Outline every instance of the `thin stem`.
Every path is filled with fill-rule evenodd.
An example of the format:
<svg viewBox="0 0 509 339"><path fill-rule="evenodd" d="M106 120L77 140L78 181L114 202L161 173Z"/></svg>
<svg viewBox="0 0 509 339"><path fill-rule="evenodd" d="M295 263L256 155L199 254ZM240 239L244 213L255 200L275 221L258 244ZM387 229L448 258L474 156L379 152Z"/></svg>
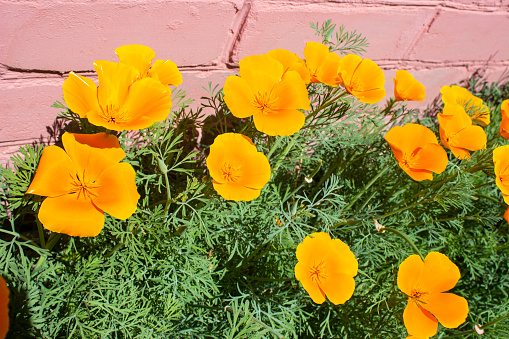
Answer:
<svg viewBox="0 0 509 339"><path fill-rule="evenodd" d="M485 195L479 193L475 193L474 196L491 200L492 201L505 207L507 207L507 206L504 202L500 201L497 199L493 197Z"/></svg>
<svg viewBox="0 0 509 339"><path fill-rule="evenodd" d="M434 198L428 198L430 199L423 200L407 206L401 208L391 212L385 214L380 217L380 219L381 219L406 210L414 207L418 205L428 203L426 202L434 201Z"/></svg>
<svg viewBox="0 0 509 339"><path fill-rule="evenodd" d="M310 114L305 118L306 122L316 116L318 112L327 107L331 105L337 100L347 94L347 92L346 90L329 100L324 103L318 107ZM332 94L334 94L338 91L339 87L332 92Z"/></svg>
<svg viewBox="0 0 509 339"><path fill-rule="evenodd" d="M414 242L405 234L395 229L387 227L385 227L384 226L383 231L388 231L393 233L399 236L403 239L413 248L414 252L420 256L422 260L424 260L424 256L422 254L416 246Z"/></svg>
<svg viewBox="0 0 509 339"><path fill-rule="evenodd" d="M269 278L259 277L249 276L245 276L245 278L248 278L253 280L266 281L292 281L297 279L295 277L289 278Z"/></svg>
<svg viewBox="0 0 509 339"><path fill-rule="evenodd" d="M277 338L280 339L284 339L284 337L278 333L273 329L258 319L256 317L252 316L252 320L266 329L271 333ZM226 306L224 309L224 310L233 314L234 314L234 309L230 306ZM245 316L244 312L238 310L240 316L243 317Z"/></svg>
<svg viewBox="0 0 509 339"><path fill-rule="evenodd" d="M276 137L276 139L275 143L274 143L269 151L269 152L266 157L267 157L267 160L270 160L271 157L274 152L279 146L283 137Z"/></svg>
<svg viewBox="0 0 509 339"><path fill-rule="evenodd" d="M281 154L278 160L272 169L271 173L276 173L279 168L280 167L282 162L291 149L295 143L297 139L297 135L294 135L290 140L289 142Z"/></svg>
<svg viewBox="0 0 509 339"><path fill-rule="evenodd" d="M466 216L464 217L457 217L451 218L437 219L426 222L417 222L408 224L407 226L414 226L423 225L429 223L443 222L447 221L460 220L477 220L478 217L474 216Z"/></svg>
<svg viewBox="0 0 509 339"><path fill-rule="evenodd" d="M499 322L508 318L509 318L509 314L506 315L501 317L500 317L481 326L478 327L483 330ZM446 338L458 337L462 337L467 334L476 333L476 332L475 328L474 330L470 330L450 335L447 337Z"/></svg>
<svg viewBox="0 0 509 339"><path fill-rule="evenodd" d="M56 244L60 239L62 235L61 233L52 232L46 244L46 249L50 251L51 251Z"/></svg>
<svg viewBox="0 0 509 339"><path fill-rule="evenodd" d="M40 243L40 247L43 248L45 248L46 244L44 236L44 234L41 222L39 221L38 217L36 217L36 221L38 229Z"/></svg>
<svg viewBox="0 0 509 339"><path fill-rule="evenodd" d="M166 189L167 190L166 205L165 203L164 214L166 218L168 215L169 208L171 203L171 194L169 181L168 174L167 166L166 165L162 159L158 157L157 159L159 171L160 170L164 176Z"/></svg>

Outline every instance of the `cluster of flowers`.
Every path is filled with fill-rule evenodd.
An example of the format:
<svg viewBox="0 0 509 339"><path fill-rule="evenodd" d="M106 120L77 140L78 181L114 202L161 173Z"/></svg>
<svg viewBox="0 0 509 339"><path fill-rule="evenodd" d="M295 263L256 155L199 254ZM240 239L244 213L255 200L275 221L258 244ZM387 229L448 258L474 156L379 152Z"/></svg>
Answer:
<svg viewBox="0 0 509 339"><path fill-rule="evenodd" d="M264 55L247 56L240 61L239 76L228 76L224 86L224 100L233 115L239 118L252 117L257 130L271 136L283 136L295 134L304 126L306 118L302 110L310 110L310 102L306 84L321 83L334 87L340 86L363 103L376 103L385 96L385 77L380 67L370 60L354 55L340 57L323 44L308 41L304 50L305 61L295 54L279 48ZM136 210L139 197L135 183L135 172L131 165L121 162L125 155L116 136L106 133L88 135L65 133L62 138L64 150L56 146L45 147L36 174L26 193L46 196L38 212L39 221L49 230L74 236L97 236L104 225L104 212L120 219L128 219ZM167 118L172 106L169 85L176 86L182 82L182 77L176 65L169 60L157 60L152 64L155 54L152 49L137 44L116 48L119 62L95 61L94 66L98 76L99 88L92 80L71 72L63 86L65 101L71 110L94 125L117 131L142 129ZM459 269L443 254L432 252L423 260L414 254L400 264L397 286L408 296L408 304L404 312L404 321L408 331L414 338L428 338L436 333L439 320L445 327L456 327L465 321L469 306L464 298L446 292L455 286L460 277ZM353 295L358 267L357 259L345 243L322 232L308 235L297 248L295 275L315 303L324 303L326 295L333 304L343 304ZM224 133L215 138L206 161L215 191L227 200L248 201L255 199L270 179L271 168L267 157L261 153L247 136L235 133ZM439 115L441 142L458 158L469 158L470 152L485 147L486 136L482 127L489 123L489 112L482 102L462 88L445 86L441 91L445 105L443 113ZM432 173L442 173L447 166L448 158L433 132L422 125L408 124L390 130L385 137L402 169L414 180L432 180ZM404 70L398 70L394 79L396 101L424 100L425 87ZM498 186L509 204L509 153L508 145L494 152ZM502 107L503 116L500 134L509 138L509 100ZM8 297L0 280L0 311Z"/></svg>

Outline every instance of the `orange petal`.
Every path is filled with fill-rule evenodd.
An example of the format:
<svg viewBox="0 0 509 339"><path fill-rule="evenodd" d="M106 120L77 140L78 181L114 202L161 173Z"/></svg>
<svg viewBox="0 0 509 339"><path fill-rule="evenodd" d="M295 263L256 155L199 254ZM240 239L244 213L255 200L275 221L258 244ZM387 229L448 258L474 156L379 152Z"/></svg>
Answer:
<svg viewBox="0 0 509 339"><path fill-rule="evenodd" d="M425 89L423 85L419 82L415 80L413 76L405 70L398 70L394 79L394 96L397 101L409 100L416 101L421 101L425 99Z"/></svg>
<svg viewBox="0 0 509 339"><path fill-rule="evenodd" d="M367 91L351 91L351 94L355 96L359 101L365 103L372 104L376 103L380 101L385 97L386 93L385 89L383 88L378 88L380 89L375 89Z"/></svg>
<svg viewBox="0 0 509 339"><path fill-rule="evenodd" d="M213 186L217 193L222 197L227 200L240 201L250 201L259 197L261 190L259 189L254 189L248 188L240 184L236 183L219 183L213 180Z"/></svg>
<svg viewBox="0 0 509 339"><path fill-rule="evenodd" d="M433 180L433 175L431 171L424 169L417 169L409 168L399 163L399 165L413 180L418 181L429 180Z"/></svg>
<svg viewBox="0 0 509 339"><path fill-rule="evenodd" d="M125 153L120 147L118 140L115 135L109 135L105 133L89 134L75 134L66 132L62 137L63 145L77 172L82 180L84 175L85 181L92 182L98 178L104 170L120 161L125 157Z"/></svg>
<svg viewBox="0 0 509 339"><path fill-rule="evenodd" d="M508 222L509 224L509 207L508 207L505 212L503 216L507 223Z"/></svg>
<svg viewBox="0 0 509 339"><path fill-rule="evenodd" d="M259 109L255 108L254 104L255 98L250 88L245 80L237 76L229 76L226 80L223 90L224 94L224 101L234 116L241 118L246 118L256 114L261 113Z"/></svg>
<svg viewBox="0 0 509 339"><path fill-rule="evenodd" d="M355 85L351 84L356 91L363 92L367 92L375 90L383 89L385 82L385 77L383 72L379 66L376 63L369 59L364 59L358 66L355 70L352 77L352 81L356 80L359 85ZM385 96L385 89L384 94Z"/></svg>
<svg viewBox="0 0 509 339"><path fill-rule="evenodd" d="M74 168L70 158L63 149L57 146L47 146L44 150L38 165L37 171L32 182L29 187L26 193L53 197L60 196L69 193L70 190L74 188L71 183L73 178L76 176L76 169Z"/></svg>
<svg viewBox="0 0 509 339"><path fill-rule="evenodd" d="M447 86L443 86L440 91L440 92L442 95L442 101L444 104L457 104L455 91L451 87Z"/></svg>
<svg viewBox="0 0 509 339"><path fill-rule="evenodd" d="M297 62L292 65L288 70L289 71L294 71L298 72L305 84L309 84L311 80L311 77L310 73L302 59L298 58Z"/></svg>
<svg viewBox="0 0 509 339"><path fill-rule="evenodd" d="M428 128L418 124L408 123L403 126L395 126L387 132L385 139L389 144L393 150L398 161L401 161L396 154L395 148L403 153L413 153L417 148L421 148L430 143L434 144L438 144L438 141L434 133Z"/></svg>
<svg viewBox="0 0 509 339"><path fill-rule="evenodd" d="M340 83L340 78L338 74L341 58L336 53L331 52L327 54L325 59L317 71L316 77L320 82L330 86L335 87Z"/></svg>
<svg viewBox="0 0 509 339"><path fill-rule="evenodd" d="M4 339L6 336L9 329L9 307L8 309L10 291L6 283L6 282L2 276L0 276L0 339Z"/></svg>
<svg viewBox="0 0 509 339"><path fill-rule="evenodd" d="M66 234L72 236L76 236L85 237L98 235L103 227L105 219L103 212L82 196L78 199L76 194L68 194L54 198L48 197L43 201L39 210L38 217L43 226L50 231Z"/></svg>
<svg viewBox="0 0 509 339"><path fill-rule="evenodd" d="M438 327L438 323L436 319L429 312L422 308L418 306L416 302L409 297L408 303L404 311L403 316L404 323L408 333L414 336L419 337L429 337L434 336L437 332Z"/></svg>
<svg viewBox="0 0 509 339"><path fill-rule="evenodd" d="M441 253L437 252L430 252L425 259L421 278L419 282L419 289L424 292L431 293L445 292L453 288L457 283L461 276L458 268L448 257Z"/></svg>
<svg viewBox="0 0 509 339"><path fill-rule="evenodd" d="M127 64L136 68L139 74L143 76L147 73L150 67L155 56L155 52L150 48L146 46L140 45L123 45L125 46L118 47L115 52L119 58L120 63Z"/></svg>
<svg viewBox="0 0 509 339"><path fill-rule="evenodd" d="M66 103L71 110L82 118L86 118L89 111L94 110L99 110L98 99L98 94L97 87L93 81L85 77L78 75L73 72L70 72L63 85L63 96Z"/></svg>
<svg viewBox="0 0 509 339"><path fill-rule="evenodd" d="M469 311L467 300L460 296L450 293L435 293L429 295L423 300L425 303L424 307L435 316L442 325L447 328L456 328L465 322Z"/></svg>
<svg viewBox="0 0 509 339"><path fill-rule="evenodd" d="M334 274L338 273L342 273L348 276L353 277L357 275L358 267L358 262L353 253L350 249L349 246L339 239L333 239L331 244L332 250L326 258L328 266L329 271Z"/></svg>
<svg viewBox="0 0 509 339"><path fill-rule="evenodd" d="M283 64L267 55L254 55L252 56L244 57L239 63L239 74L242 79L244 79L253 93L270 93L275 84L280 80L283 74Z"/></svg>
<svg viewBox="0 0 509 339"><path fill-rule="evenodd" d="M416 288L423 270L424 264L421 258L417 255L411 255L401 263L399 267L397 278L397 284L400 290L404 293L409 296L412 294L412 290Z"/></svg>
<svg viewBox="0 0 509 339"><path fill-rule="evenodd" d="M500 126L500 135L506 139L509 139L509 99L502 101L501 108L501 114L502 118Z"/></svg>
<svg viewBox="0 0 509 339"><path fill-rule="evenodd" d="M443 113L438 114L438 120L441 128L443 128L446 135L449 135L457 133L468 126L472 125L472 122L470 118L465 112L463 108L459 105L455 104L450 105L445 103Z"/></svg>
<svg viewBox="0 0 509 339"><path fill-rule="evenodd" d="M298 62L298 59L300 59L296 54L284 49L275 49L268 52L267 55L274 59L278 61L282 64L284 73L294 64Z"/></svg>
<svg viewBox="0 0 509 339"><path fill-rule="evenodd" d="M154 77L158 76L156 80L158 80L165 85L177 86L182 83L182 76L176 64L170 60L156 60L153 65L147 76Z"/></svg>
<svg viewBox="0 0 509 339"><path fill-rule="evenodd" d="M328 47L320 43L316 42L307 42L303 52L307 68L308 68L312 76L315 77L317 74L321 66L324 62L330 52Z"/></svg>
<svg viewBox="0 0 509 339"><path fill-rule="evenodd" d="M428 143L422 148L418 151L413 159L414 161L412 166L416 169L426 169L438 174L442 173L446 169L448 161L448 157L446 152L440 145L433 143Z"/></svg>
<svg viewBox="0 0 509 339"><path fill-rule="evenodd" d="M283 109L274 113L266 114L257 114L253 116L254 123L257 130L271 136L277 135L282 136L291 135L297 132L304 126L305 120L305 115L300 111L293 109Z"/></svg>
<svg viewBox="0 0 509 339"><path fill-rule="evenodd" d="M316 259L321 260L329 255L329 252L334 250L332 246L332 240L329 234L322 232L317 232L310 235L306 236L304 240L297 246L296 255L298 261L303 263L307 265L314 263Z"/></svg>
<svg viewBox="0 0 509 339"><path fill-rule="evenodd" d="M345 87L350 87L352 78L357 68L360 64L362 62L362 58L360 56L352 54L348 54L341 59L339 68L339 72L341 75L342 82Z"/></svg>
<svg viewBox="0 0 509 339"><path fill-rule="evenodd" d="M241 164L241 168L242 174L239 179L239 183L248 188L257 189L261 189L267 184L270 179L271 174L271 170L270 165L265 155L260 152L255 152L257 153L252 153L245 157L244 161Z"/></svg>
<svg viewBox="0 0 509 339"><path fill-rule="evenodd" d="M449 143L453 146L466 149L472 151L480 150L486 146L487 140L486 134L481 126L472 125L463 129L457 133L454 137L450 138Z"/></svg>
<svg viewBox="0 0 509 339"><path fill-rule="evenodd" d="M117 109L122 106L128 95L130 85L138 78L138 71L135 67L125 64L106 61L94 61L94 67L97 73L99 82L98 99L100 105L103 110L109 105Z"/></svg>
<svg viewBox="0 0 509 339"><path fill-rule="evenodd" d="M114 217L123 220L128 218L137 210L137 203L140 196L137 191L135 183L135 172L131 165L126 163L118 163L105 170L97 180L96 183L99 187L94 192L98 196L92 198L93 203L99 208Z"/></svg>
<svg viewBox="0 0 509 339"><path fill-rule="evenodd" d="M322 304L325 300L325 294L319 287L317 283L312 281L310 277L309 271L309 267L306 265L298 262L295 267L295 273L296 279L300 281L305 289L308 293L313 301L318 304Z"/></svg>
<svg viewBox="0 0 509 339"><path fill-rule="evenodd" d="M335 273L330 275L327 279L321 280L320 279L319 286L323 291L331 302L336 305L343 304L352 297L355 289L355 282L354 278L348 275L341 273Z"/></svg>
<svg viewBox="0 0 509 339"><path fill-rule="evenodd" d="M310 110L310 103L307 89L305 83L297 72L293 71L288 71L278 83L273 87L273 97L278 98L279 109L297 109Z"/></svg>

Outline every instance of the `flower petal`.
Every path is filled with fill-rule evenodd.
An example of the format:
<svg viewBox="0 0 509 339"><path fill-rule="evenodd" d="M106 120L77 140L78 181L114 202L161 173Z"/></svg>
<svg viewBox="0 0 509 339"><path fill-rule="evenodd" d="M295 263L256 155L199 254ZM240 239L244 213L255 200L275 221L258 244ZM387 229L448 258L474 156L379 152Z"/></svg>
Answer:
<svg viewBox="0 0 509 339"><path fill-rule="evenodd" d="M296 255L298 261L303 263L309 266L309 264L313 263L317 260L321 260L329 255L329 252L333 250L332 243L333 245L330 235L324 232L317 232L310 235L306 236L302 242L297 246Z"/></svg>
<svg viewBox="0 0 509 339"><path fill-rule="evenodd" d="M351 81L355 71L362 61L362 59L360 56L352 54L348 54L341 59L339 68L339 72L342 84L346 87L351 85Z"/></svg>
<svg viewBox="0 0 509 339"><path fill-rule="evenodd" d="M438 174L442 173L446 169L448 162L448 157L446 152L440 145L433 143L428 143L422 148L418 151L413 159L414 160L413 167L416 169L426 169Z"/></svg>
<svg viewBox="0 0 509 339"><path fill-rule="evenodd" d="M252 153L245 157L244 161L241 164L241 168L242 174L239 179L239 183L248 188L258 189L262 189L266 185L270 179L271 174L271 170L269 162L264 154L260 152L255 152L257 153Z"/></svg>
<svg viewBox="0 0 509 339"><path fill-rule="evenodd" d="M356 276L358 271L358 262L353 253L350 249L349 246L339 239L333 239L331 245L332 249L326 258L327 262L328 271L334 274L338 273L342 273L350 277Z"/></svg>
<svg viewBox="0 0 509 339"><path fill-rule="evenodd" d="M54 197L63 195L68 193L73 187L71 183L73 178L76 176L76 171L70 158L62 148L53 145L45 148L38 165L37 171L26 193L31 194Z"/></svg>
<svg viewBox="0 0 509 339"><path fill-rule="evenodd" d="M255 108L254 104L255 98L253 93L245 80L237 76L229 76L226 80L223 90L224 94L224 100L230 110L235 117L242 118L246 118L256 114L261 113L259 109Z"/></svg>
<svg viewBox="0 0 509 339"><path fill-rule="evenodd" d="M457 283L461 276L458 267L444 254L437 252L429 252L424 261L422 275L419 281L419 288L422 292L433 293L445 292L453 288Z"/></svg>
<svg viewBox="0 0 509 339"><path fill-rule="evenodd" d="M75 134L66 132L62 137L63 145L77 172L82 180L84 175L86 182L94 182L101 174L105 170L109 167L114 165L120 161L125 157L125 153L120 147L117 137L113 135L109 135L105 133L89 134Z"/></svg>
<svg viewBox="0 0 509 339"><path fill-rule="evenodd" d="M119 62L135 67L138 71L143 77L148 71L150 67L155 56L155 52L150 48L146 46L140 45L125 45L115 49L115 52L119 58Z"/></svg>
<svg viewBox="0 0 509 339"><path fill-rule="evenodd" d="M311 41L312 42L307 42L303 52L307 68L308 68L313 78L315 78L321 66L324 62L327 56L330 52L328 47L320 43ZM315 81L318 79L311 79Z"/></svg>
<svg viewBox="0 0 509 339"><path fill-rule="evenodd" d="M501 114L502 118L501 121L499 134L506 139L509 139L509 99L502 101L501 108Z"/></svg>
<svg viewBox="0 0 509 339"><path fill-rule="evenodd" d="M170 60L156 60L153 65L148 74L148 76L153 78L157 77L156 81L157 80L166 85L177 86L182 83L182 76L176 64Z"/></svg>
<svg viewBox="0 0 509 339"><path fill-rule="evenodd" d="M397 160L400 161L402 153L412 154L418 147L423 147L427 144L438 144L437 136L428 128L419 124L407 123L403 127L399 126L396 126L389 130L385 136L385 140L389 143L395 154ZM396 152L397 150L401 152Z"/></svg>
<svg viewBox="0 0 509 339"><path fill-rule="evenodd" d="M99 110L98 99L98 94L97 87L92 80L81 76L73 72L70 72L63 85L63 96L66 103L71 110L82 118L86 118L89 111L94 110Z"/></svg>
<svg viewBox="0 0 509 339"><path fill-rule="evenodd" d="M296 279L300 281L304 289L306 290L313 301L318 304L322 304L325 300L325 294L319 287L317 283L311 280L311 276L309 273L309 267L301 262L298 262L295 267L295 273Z"/></svg>
<svg viewBox="0 0 509 339"><path fill-rule="evenodd" d="M4 339L6 336L9 329L9 307L8 309L10 291L6 283L6 282L2 276L0 276L0 339Z"/></svg>
<svg viewBox="0 0 509 339"><path fill-rule="evenodd" d="M425 89L423 85L415 79L410 73L405 70L398 70L394 79L394 96L397 101L409 100L416 101L421 101L425 99Z"/></svg>
<svg viewBox="0 0 509 339"><path fill-rule="evenodd" d="M383 89L385 84L385 77L383 72L379 66L376 63L369 59L364 59L358 66L355 70L351 81L357 80L359 84L353 87L356 91L363 92L370 92L370 91ZM369 94L372 96L374 94ZM385 89L384 94L385 96Z"/></svg>
<svg viewBox="0 0 509 339"><path fill-rule="evenodd" d="M298 73L294 71L287 71L281 80L281 81L276 84L273 89L273 96L278 98L279 106L280 109L297 109L310 110L310 104L309 95L304 82Z"/></svg>
<svg viewBox="0 0 509 339"><path fill-rule="evenodd" d="M76 236L85 237L98 235L103 227L105 219L103 212L92 204L92 202L81 197L77 198L78 194L68 194L54 198L48 197L43 201L39 210L38 217L43 226L50 231L66 234L72 236Z"/></svg>
<svg viewBox="0 0 509 339"><path fill-rule="evenodd" d="M435 293L427 296L424 300L425 304L424 307L435 316L442 325L447 328L456 328L465 322L469 311L467 300L460 296L450 293Z"/></svg>
<svg viewBox="0 0 509 339"><path fill-rule="evenodd" d="M135 172L131 165L126 163L118 163L105 170L97 180L96 183L99 187L94 190L98 197L92 198L93 203L99 208L116 218L124 220L130 217L137 210L137 203L140 196L137 191L135 183Z"/></svg>
<svg viewBox="0 0 509 339"><path fill-rule="evenodd" d="M376 103L380 101L385 97L386 93L385 89L383 88L377 88L379 89L374 89L366 91L360 91L352 90L351 93L353 95L361 102L365 103L372 104Z"/></svg>
<svg viewBox="0 0 509 339"><path fill-rule="evenodd" d="M222 197L227 200L242 201L250 201L259 197L261 190L259 189L255 189L249 188L237 183L219 183L214 180L213 182L213 186L217 193Z"/></svg>
<svg viewBox="0 0 509 339"><path fill-rule="evenodd" d="M449 139L449 144L456 147L466 149L471 151L475 151L484 148L487 142L486 134L481 126L472 125L465 128L460 131L454 136Z"/></svg>
<svg viewBox="0 0 509 339"><path fill-rule="evenodd" d="M320 280L319 286L325 293L327 297L334 305L343 304L352 297L355 289L355 282L354 278L346 274L342 273L335 273L330 275L327 279Z"/></svg>
<svg viewBox="0 0 509 339"><path fill-rule="evenodd" d="M260 94L270 93L275 84L282 78L283 72L283 64L267 55L251 55L243 58L239 63L239 74L241 78L245 80L253 93L262 93Z"/></svg>
<svg viewBox="0 0 509 339"><path fill-rule="evenodd" d="M94 67L97 73L99 82L98 97L99 104L103 110L109 105L114 108L118 109L122 106L128 95L130 85L135 81L138 76L138 71L135 67L125 64L106 61L94 61Z"/></svg>
<svg viewBox="0 0 509 339"><path fill-rule="evenodd" d="M417 255L411 255L401 263L399 267L397 278L397 284L400 290L404 293L409 296L412 294L412 290L417 286L423 270L424 264L421 258Z"/></svg>
<svg viewBox="0 0 509 339"><path fill-rule="evenodd" d="M409 298L408 303L404 311L403 316L404 323L408 333L414 336L418 337L422 337L426 338L434 336L437 332L438 327L438 323L436 319L427 311L421 307L419 307L415 301Z"/></svg>
<svg viewBox="0 0 509 339"><path fill-rule="evenodd" d="M277 135L282 136L291 135L299 131L304 126L305 120L305 115L300 111L293 109L282 109L275 113L265 114L257 114L253 116L253 118L256 129L268 135L273 136Z"/></svg>

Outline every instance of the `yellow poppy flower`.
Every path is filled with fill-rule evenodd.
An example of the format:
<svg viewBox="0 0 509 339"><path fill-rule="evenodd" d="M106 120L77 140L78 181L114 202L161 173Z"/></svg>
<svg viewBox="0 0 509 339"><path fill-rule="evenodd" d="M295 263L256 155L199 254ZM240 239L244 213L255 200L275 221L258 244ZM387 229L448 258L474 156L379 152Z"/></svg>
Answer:
<svg viewBox="0 0 509 339"><path fill-rule="evenodd" d="M389 144L397 160L400 167L413 179L418 181L427 180L433 180L432 171L438 174L443 172L447 166L448 160L446 151L440 146L434 133L429 129L424 126L411 123L402 126L396 126L387 132L385 139Z"/></svg>
<svg viewBox="0 0 509 339"><path fill-rule="evenodd" d="M501 122L500 127L499 134L506 139L509 139L509 99L502 101L501 108Z"/></svg>
<svg viewBox="0 0 509 339"><path fill-rule="evenodd" d="M460 272L457 266L446 256L437 252L430 252L423 261L418 255L411 255L401 263L397 277L397 284L400 290L408 296L408 302L403 314L404 323L409 334L415 337L426 338L436 335L439 321L445 328L456 328L465 322L469 309L466 299L451 293L445 293L454 287L460 278Z"/></svg>
<svg viewBox="0 0 509 339"><path fill-rule="evenodd" d="M306 61L306 65L311 75L311 82L316 83L323 83L330 86L335 87L339 84L339 80L338 71L341 58L336 53L330 52L328 47L318 42L307 42L303 53Z"/></svg>
<svg viewBox="0 0 509 339"><path fill-rule="evenodd" d="M242 201L249 201L257 198L260 194L261 190L270 179L271 171L269 162L263 153L257 151L256 147L248 137L241 134L233 133L226 133L220 135L215 138L214 142L210 147L210 153L206 160L207 167L213 180L213 186L217 193L227 200Z"/></svg>
<svg viewBox="0 0 509 339"><path fill-rule="evenodd" d="M355 287L355 282L353 277L357 275L358 263L354 255L346 244L338 239L331 239L329 234L322 232L318 232L306 237L297 247L296 254L298 261L295 267L295 273L296 279L300 281L307 292L315 303L322 304L325 300L326 296L335 305L342 304L349 300L353 294Z"/></svg>
<svg viewBox="0 0 509 339"><path fill-rule="evenodd" d="M496 177L496 184L501 191L505 202L509 205L509 145L506 145L495 148L493 152L494 170Z"/></svg>
<svg viewBox="0 0 509 339"><path fill-rule="evenodd" d="M135 172L131 165L126 163L119 163L126 155L120 147L118 140L115 136L102 133L89 135L66 133L62 136L62 140L65 151L57 146L46 147L40 160L36 174L26 193L48 197L42 203L38 213L38 217L44 227L51 231L81 237L98 235L105 222L104 212L123 220L131 216L136 210L139 197L135 183Z"/></svg>
<svg viewBox="0 0 509 339"><path fill-rule="evenodd" d="M487 138L483 129L479 126L473 125L471 119L460 105L456 104L445 104L444 107L443 113L437 115L440 126L440 135L442 144L447 148L451 150L455 157L461 159L470 158L470 154L469 151L474 151L482 149L487 144Z"/></svg>
<svg viewBox="0 0 509 339"><path fill-rule="evenodd" d="M396 101L423 101L425 98L425 88L419 81L415 80L413 76L405 70L398 70L395 77L393 78L394 86L394 94Z"/></svg>
<svg viewBox="0 0 509 339"><path fill-rule="evenodd" d="M385 77L380 67L370 59L363 59L359 56L350 54L343 57L340 62L339 70L340 82L342 86L344 86L347 92L353 95L360 101L364 103L373 104L383 99L386 93L384 88L385 82Z"/></svg>
<svg viewBox="0 0 509 339"><path fill-rule="evenodd" d="M309 71L306 66L303 60L296 54L284 49L275 49L267 53L267 55L280 62L283 66L283 76L288 71L294 71L298 72L305 84L310 83L311 76Z"/></svg>
<svg viewBox="0 0 509 339"><path fill-rule="evenodd" d="M141 45L124 45L116 49L115 52L119 58L119 62L135 67L138 71L138 79L141 79L145 77L150 77L166 85L179 86L182 82L182 76L176 64L170 60L156 60L152 66L152 61L155 56L155 52L149 47Z"/></svg>
<svg viewBox="0 0 509 339"><path fill-rule="evenodd" d="M9 302L9 296L10 292L5 280L1 275L0 277L0 339L4 339L6 336L9 329L9 310L8 306Z"/></svg>
<svg viewBox="0 0 509 339"><path fill-rule="evenodd" d="M106 61L96 61L94 65L99 81L99 89L91 80L71 72L63 85L64 99L70 109L82 118L88 118L89 122L95 125L118 131L127 130L137 130L151 126L154 122L164 120L169 114L172 106L170 89L159 81L148 77L138 80L139 73L135 67L125 64Z"/></svg>
<svg viewBox="0 0 509 339"><path fill-rule="evenodd" d="M450 86L442 86L440 93L442 94L442 101L444 105L449 104L460 104L463 108L470 116L472 120L482 126L487 126L490 122L490 115L489 108L483 104L483 100L471 94L467 89L454 85Z"/></svg>
<svg viewBox="0 0 509 339"><path fill-rule="evenodd" d="M224 94L224 100L233 115L239 118L246 118L252 116L256 129L266 134L273 136L278 135L282 136L294 134L302 128L305 122L305 115L298 109L307 110L311 109L306 86L298 72L289 70L285 74L283 65L278 61L267 55L255 55L243 58L240 62L239 76L229 76L226 80L223 90Z"/></svg>

